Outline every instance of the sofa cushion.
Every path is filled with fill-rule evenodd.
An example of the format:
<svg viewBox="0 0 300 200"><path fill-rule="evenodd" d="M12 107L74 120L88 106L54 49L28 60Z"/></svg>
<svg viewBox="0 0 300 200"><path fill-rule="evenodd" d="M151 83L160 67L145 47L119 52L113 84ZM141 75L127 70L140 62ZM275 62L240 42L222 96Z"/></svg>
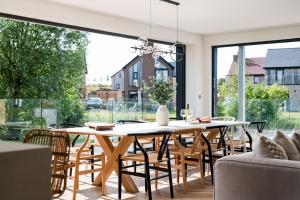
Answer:
<svg viewBox="0 0 300 200"><path fill-rule="evenodd" d="M294 130L292 134L292 140L297 148L300 153L300 131L296 131Z"/></svg>
<svg viewBox="0 0 300 200"><path fill-rule="evenodd" d="M282 147L270 139L264 136L259 136L253 146L253 152L255 157L269 158L284 159L288 159L288 157L286 153Z"/></svg>
<svg viewBox="0 0 300 200"><path fill-rule="evenodd" d="M287 136L287 135L282 132L278 130L276 131L274 136L273 141L280 145L285 151L287 155L289 160L291 160L300 161L300 154L297 148L292 139Z"/></svg>

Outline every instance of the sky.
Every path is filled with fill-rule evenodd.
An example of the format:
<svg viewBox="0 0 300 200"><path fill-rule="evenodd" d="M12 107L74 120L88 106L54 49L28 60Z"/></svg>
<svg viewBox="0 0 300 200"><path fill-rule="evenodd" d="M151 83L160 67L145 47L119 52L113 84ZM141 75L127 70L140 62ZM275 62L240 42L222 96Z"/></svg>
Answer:
<svg viewBox="0 0 300 200"><path fill-rule="evenodd" d="M300 42L291 42L287 43L276 43L272 44L256 45L252 45L246 46L245 51L245 56L246 58L259 57L265 57L268 49L289 48L291 48L300 47ZM218 55L217 64L218 68L217 71L217 75L218 79L221 78L225 78L229 70L230 66L232 62L233 55L236 55L238 51L238 47L224 47L218 49Z"/></svg>
<svg viewBox="0 0 300 200"><path fill-rule="evenodd" d="M118 71L137 55L131 51L133 50L130 47L137 43L137 41L132 39L124 38L120 37L101 34L93 33L88 33L89 44L87 50L87 56L86 56L88 72L86 78L87 84L111 84L110 77ZM169 56L166 56L165 59L170 62ZM160 45L164 48L168 47L165 45Z"/></svg>
<svg viewBox="0 0 300 200"><path fill-rule="evenodd" d="M110 77L118 71L132 59L137 55L132 52L131 46L137 44L136 40L114 36L107 35L94 33L89 33L88 36L90 42L87 48L87 61L88 73L86 77L87 79L87 84L111 84ZM233 55L237 55L238 47L224 47L218 49L218 58L217 63L218 67L217 74L218 79L221 78L225 78L229 70L232 61ZM279 43L259 45L252 45L246 46L245 50L246 58L259 57L265 57L268 49L283 48L289 48L300 47L300 42L291 42L287 43ZM164 58L171 63L171 61L168 55ZM165 45L161 45L161 47L166 49L168 47Z"/></svg>

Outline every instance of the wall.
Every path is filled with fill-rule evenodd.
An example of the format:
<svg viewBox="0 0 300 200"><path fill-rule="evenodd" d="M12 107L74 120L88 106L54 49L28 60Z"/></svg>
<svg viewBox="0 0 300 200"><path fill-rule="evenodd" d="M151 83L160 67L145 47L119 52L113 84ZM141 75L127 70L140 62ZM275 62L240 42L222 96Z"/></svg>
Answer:
<svg viewBox="0 0 300 200"><path fill-rule="evenodd" d="M136 36L143 36L147 33L148 25L138 22L116 17L106 15L85 10L56 4L46 0L1 0L0 12L33 18L62 23L79 26L112 32ZM180 31L179 36L179 40L186 44L187 48L186 52L187 56L186 64L187 68L187 86L186 101L191 104L195 111L195 115L200 115L203 111L205 105L201 105L203 102L198 97L198 95L202 94L203 89L201 86L204 79L203 75L205 70L203 67L202 50L202 35ZM176 30L162 27L153 26L152 31L152 39L172 42L176 41Z"/></svg>
<svg viewBox="0 0 300 200"><path fill-rule="evenodd" d="M203 86L202 90L203 96L203 105L205 105L201 111L203 115L210 115L211 111L212 99L211 100L212 92L211 86L212 84L211 78L212 76L212 46L217 45L221 45L232 44L253 42L273 40L277 40L295 38L300 38L300 25L295 26L289 26L273 28L264 29L252 31L246 31L229 33L210 35L205 35L203 38L203 47L204 53L203 51L204 72L203 70L204 75Z"/></svg>

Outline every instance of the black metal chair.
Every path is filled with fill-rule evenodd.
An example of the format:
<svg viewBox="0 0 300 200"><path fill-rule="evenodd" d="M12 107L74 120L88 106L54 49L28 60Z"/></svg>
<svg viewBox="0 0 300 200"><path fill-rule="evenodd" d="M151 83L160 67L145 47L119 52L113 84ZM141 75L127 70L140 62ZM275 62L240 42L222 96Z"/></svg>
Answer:
<svg viewBox="0 0 300 200"><path fill-rule="evenodd" d="M228 129L228 126L223 125L220 125L216 126L212 126L207 128L207 130L219 129L219 133L217 134L209 135L208 134L206 138L202 133L203 140L205 145L206 145L207 149L204 149L202 157L203 167L203 174L205 174L205 163L209 163L211 171L212 183L213 184L214 177L213 160L213 159L217 159L219 158L227 155L227 152L225 142L225 136ZM219 150L223 150L223 154L213 154L211 143L216 137L218 135L220 136L218 142L215 144L217 149ZM207 155L206 153L207 151Z"/></svg>
<svg viewBox="0 0 300 200"><path fill-rule="evenodd" d="M267 121L252 121L254 122L250 122L250 126L252 125L256 125L256 126L258 133L262 133L264 129L266 124L267 124ZM249 130L245 130L245 132L249 140L250 147L247 148L248 151L252 151L252 146L253 140L251 134L247 131Z"/></svg>
<svg viewBox="0 0 300 200"><path fill-rule="evenodd" d="M154 139L150 140L152 139L143 139L138 142L143 146L147 145L152 144L152 146L147 148L148 147L144 147L146 151L150 150L154 150L155 146L155 141ZM117 123L120 124L127 124L142 123L146 123L146 121L136 120L118 120ZM135 141L133 144L133 149L132 151L130 150L129 149L128 153L136 154L139 150L140 151L139 147L137 145ZM136 172L136 167L134 167L134 171ZM134 164L137 162L133 161Z"/></svg>
<svg viewBox="0 0 300 200"><path fill-rule="evenodd" d="M160 131L149 134L149 136L154 137L162 136L162 139L160 140L160 144L159 148L154 151L146 151L143 146L139 142L139 138L145 136L145 133L139 133L131 134L131 136L135 137L135 143L139 148L141 152L136 154L123 156L119 154L118 169L119 169L118 174L119 174L118 179L118 198L121 199L121 191L122 175L125 174L145 178L145 190L148 195L148 200L152 200L151 185L151 181L156 180L167 177L169 178L169 183L171 198L174 197L171 168L169 147L168 146L168 142L172 133L173 132L167 131ZM150 178L150 169L167 173L166 175L156 176L154 178ZM128 171L127 169L136 167L139 166L144 166L145 173L132 171ZM133 163L132 165L123 166L123 161L131 161L140 162L138 164ZM167 162L167 168L162 168L160 165Z"/></svg>

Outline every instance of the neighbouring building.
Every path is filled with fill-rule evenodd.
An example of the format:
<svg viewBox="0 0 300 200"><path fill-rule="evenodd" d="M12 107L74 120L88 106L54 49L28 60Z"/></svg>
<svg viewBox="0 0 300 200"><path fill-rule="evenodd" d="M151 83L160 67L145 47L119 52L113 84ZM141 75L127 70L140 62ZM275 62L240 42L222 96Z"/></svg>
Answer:
<svg viewBox="0 0 300 200"><path fill-rule="evenodd" d="M289 90L290 98L295 98L300 99L300 48L282 48L280 49L270 49L267 51L266 60L264 65L264 69L266 72L267 78L266 76L266 81L268 85L277 84L286 86Z"/></svg>
<svg viewBox="0 0 300 200"><path fill-rule="evenodd" d="M109 101L110 100L115 101L119 101L123 99L123 96L121 91L117 90L103 89L98 89L100 90L96 90L96 97L97 97L105 101Z"/></svg>
<svg viewBox="0 0 300 200"><path fill-rule="evenodd" d="M251 58L246 58L246 75L249 80L250 78L251 83L255 84L260 83L265 80L265 72L263 68L263 65L265 61L265 57L255 57ZM227 75L228 77L233 76L237 76L238 74L238 56L234 54L233 59L229 71Z"/></svg>
<svg viewBox="0 0 300 200"><path fill-rule="evenodd" d="M116 90L122 92L124 98L127 99L136 100L139 96L143 98L147 97L142 92L141 88L142 88L143 81L149 80L149 78L154 77L157 79L166 79L169 77L173 77L174 80L176 76L175 63L171 63L167 62L164 58L160 57L159 59L155 60L153 59L151 54L146 54L141 57L137 56L128 63L120 70L111 76L112 84L112 90Z"/></svg>

